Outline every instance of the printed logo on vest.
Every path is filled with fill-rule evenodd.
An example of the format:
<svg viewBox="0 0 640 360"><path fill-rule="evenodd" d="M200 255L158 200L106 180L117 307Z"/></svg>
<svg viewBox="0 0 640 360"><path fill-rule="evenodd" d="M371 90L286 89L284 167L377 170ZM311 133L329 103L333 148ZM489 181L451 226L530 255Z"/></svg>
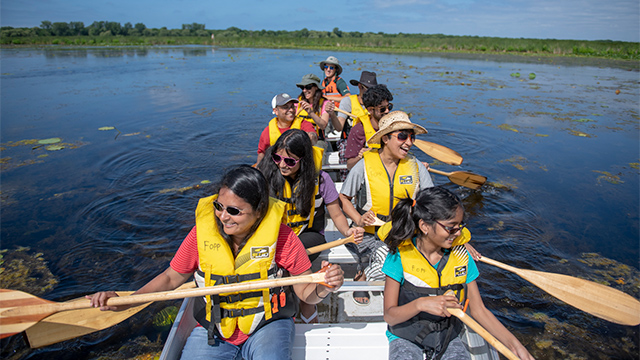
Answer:
<svg viewBox="0 0 640 360"><path fill-rule="evenodd" d="M268 258L269 256L269 247L265 246L261 247L251 247L251 256L250 254L251 259L259 259Z"/></svg>
<svg viewBox="0 0 640 360"><path fill-rule="evenodd" d="M454 268L454 277L459 277L468 275L467 274L467 266L465 265L461 266L459 266Z"/></svg>
<svg viewBox="0 0 640 360"><path fill-rule="evenodd" d="M400 176L399 179L399 183L402 185L413 184L413 177L410 175L406 175L404 176Z"/></svg>

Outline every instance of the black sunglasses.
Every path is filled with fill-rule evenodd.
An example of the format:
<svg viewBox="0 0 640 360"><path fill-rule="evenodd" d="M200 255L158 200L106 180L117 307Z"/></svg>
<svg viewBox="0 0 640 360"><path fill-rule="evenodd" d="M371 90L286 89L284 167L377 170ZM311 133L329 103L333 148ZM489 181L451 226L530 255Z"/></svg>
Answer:
<svg viewBox="0 0 640 360"><path fill-rule="evenodd" d="M405 141L410 137L412 141L413 142L414 142L416 137L415 133L406 131L401 131L397 133L397 137L399 141Z"/></svg>
<svg viewBox="0 0 640 360"><path fill-rule="evenodd" d="M272 153L272 159L276 164L280 164L280 162L284 161L285 165L289 167L293 167L301 160L299 159L295 159L291 157L283 157L276 153Z"/></svg>
<svg viewBox="0 0 640 360"><path fill-rule="evenodd" d="M454 227L446 226L442 224L437 221L434 221L450 234L452 235L459 231L461 231L466 225L464 222L460 223L458 227Z"/></svg>
<svg viewBox="0 0 640 360"><path fill-rule="evenodd" d="M227 213L231 216L237 216L241 214L242 210L235 207L233 207L229 206L225 207L216 200L217 201L213 201L214 208L218 211L224 211L226 208Z"/></svg>
<svg viewBox="0 0 640 360"><path fill-rule="evenodd" d="M387 106L383 106L377 109L380 113L384 113L388 108L388 111L392 111L393 107L393 105L394 104L390 103Z"/></svg>
<svg viewBox="0 0 640 360"><path fill-rule="evenodd" d="M298 86L300 89L305 90L310 90L316 85L312 84L308 84L303 86Z"/></svg>

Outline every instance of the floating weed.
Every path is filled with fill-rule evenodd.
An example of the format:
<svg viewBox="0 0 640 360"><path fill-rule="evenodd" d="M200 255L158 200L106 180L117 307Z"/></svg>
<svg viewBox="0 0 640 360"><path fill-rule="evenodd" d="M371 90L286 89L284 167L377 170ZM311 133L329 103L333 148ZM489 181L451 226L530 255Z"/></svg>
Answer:
<svg viewBox="0 0 640 360"><path fill-rule="evenodd" d="M604 116L602 114L594 113L590 114L593 116Z"/></svg>
<svg viewBox="0 0 640 360"><path fill-rule="evenodd" d="M629 166L635 169L640 169L640 163L636 163L638 162L634 163L629 163Z"/></svg>
<svg viewBox="0 0 640 360"><path fill-rule="evenodd" d="M200 184L184 187L178 188L171 188L160 190L159 193L166 194L164 193L178 192L183 193L187 191L192 190L198 189L201 187Z"/></svg>
<svg viewBox="0 0 640 360"><path fill-rule="evenodd" d="M493 226L487 228L487 230L492 231L499 231L504 229L504 221L499 221L498 223Z"/></svg>
<svg viewBox="0 0 640 360"><path fill-rule="evenodd" d="M141 132L136 132L134 133L130 133L122 135L124 136L128 136L126 137L131 136L135 136L141 134Z"/></svg>
<svg viewBox="0 0 640 360"><path fill-rule="evenodd" d="M569 133L574 136L583 137L591 138L591 135L588 134L580 131L574 130L569 130Z"/></svg>
<svg viewBox="0 0 640 360"><path fill-rule="evenodd" d="M160 330L165 330L171 327L174 322L178 312L178 308L175 306L170 306L165 308L156 314L153 318L152 323L154 327Z"/></svg>
<svg viewBox="0 0 640 360"><path fill-rule="evenodd" d="M209 184L212 182L209 180L203 180L199 183L204 184Z"/></svg>
<svg viewBox="0 0 640 360"><path fill-rule="evenodd" d="M515 182L508 182L505 180L501 180L503 181L488 182L485 184L496 189L504 190L508 191L512 191L513 189L517 189L518 187Z"/></svg>
<svg viewBox="0 0 640 360"><path fill-rule="evenodd" d="M512 164L513 166L519 170L523 171L524 169L525 171L525 167L520 164Z"/></svg>
<svg viewBox="0 0 640 360"><path fill-rule="evenodd" d="M502 124L498 126L499 129L504 130L516 132L516 133L519 132L517 129L512 126L508 124Z"/></svg>
<svg viewBox="0 0 640 360"><path fill-rule="evenodd" d="M8 163L11 159L11 157L3 157L5 158L0 158L0 164L4 164Z"/></svg>
<svg viewBox="0 0 640 360"><path fill-rule="evenodd" d="M521 76L519 72L514 72L516 73L511 73L510 76L512 77L519 78Z"/></svg>
<svg viewBox="0 0 640 360"><path fill-rule="evenodd" d="M535 134L536 137L547 137L550 135L544 134Z"/></svg>
<svg viewBox="0 0 640 360"><path fill-rule="evenodd" d="M530 73L529 75L529 79L532 80L534 80L536 78L536 74L534 73Z"/></svg>
<svg viewBox="0 0 640 360"><path fill-rule="evenodd" d="M619 176L611 174L611 173L604 171L592 170L592 171L597 173L604 174L597 178L598 184L600 184L601 180L605 180L612 184L618 184L623 183L625 182L621 180Z"/></svg>
<svg viewBox="0 0 640 360"><path fill-rule="evenodd" d="M101 127L97 129L100 131L106 131L115 130L115 127L111 126L104 126L106 127Z"/></svg>
<svg viewBox="0 0 640 360"><path fill-rule="evenodd" d="M0 250L0 287L23 291L36 295L41 295L52 289L58 282L58 281L47 267L47 264L42 257L43 253L30 254L30 247L19 247L14 250Z"/></svg>
<svg viewBox="0 0 640 360"><path fill-rule="evenodd" d="M583 118L579 119L575 119L571 121L584 123L591 122L595 122L595 120L590 119L586 118Z"/></svg>
<svg viewBox="0 0 640 360"><path fill-rule="evenodd" d="M46 150L51 151L56 151L61 150L65 148L65 146L61 144L57 144L53 145L49 145L45 147Z"/></svg>

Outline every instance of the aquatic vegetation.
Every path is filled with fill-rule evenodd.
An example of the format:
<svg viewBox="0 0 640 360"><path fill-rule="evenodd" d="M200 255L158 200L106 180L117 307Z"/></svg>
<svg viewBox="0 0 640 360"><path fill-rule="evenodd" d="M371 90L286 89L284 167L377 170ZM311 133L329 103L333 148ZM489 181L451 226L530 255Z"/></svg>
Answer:
<svg viewBox="0 0 640 360"><path fill-rule="evenodd" d="M498 221L498 223L492 226L487 228L487 230L492 231L497 231L504 230L504 221Z"/></svg>
<svg viewBox="0 0 640 360"><path fill-rule="evenodd" d="M629 166L635 169L640 169L640 163L634 162L636 163L629 163Z"/></svg>
<svg viewBox="0 0 640 360"><path fill-rule="evenodd" d="M177 188L171 188L160 190L159 193L166 194L164 193L178 192L183 193L190 190L198 189L202 186L199 184L194 185L185 187Z"/></svg>
<svg viewBox="0 0 640 360"><path fill-rule="evenodd" d="M174 306L170 306L165 308L156 314L153 318L152 323L155 328L159 330L166 330L170 328L174 322L178 313L178 307Z"/></svg>
<svg viewBox="0 0 640 360"><path fill-rule="evenodd" d="M99 360L125 360L123 359L132 360L130 359L143 360L158 359L162 350L163 344L161 341L152 342L146 336L141 336L129 341L124 345L116 349L112 349L99 353L92 352L92 358Z"/></svg>
<svg viewBox="0 0 640 360"><path fill-rule="evenodd" d="M536 137L547 137L550 135L544 134L535 134Z"/></svg>
<svg viewBox="0 0 640 360"><path fill-rule="evenodd" d="M594 172L598 173L603 174L596 179L599 185L600 184L602 179L612 184L616 184L624 183L624 181L622 181L618 175L614 175L608 172L604 171L592 170Z"/></svg>
<svg viewBox="0 0 640 360"><path fill-rule="evenodd" d="M509 163L516 168L521 171L525 170L525 166L521 165L529 163L529 160L524 157L520 156L514 156L508 159L498 161L498 162L503 163Z"/></svg>
<svg viewBox="0 0 640 360"><path fill-rule="evenodd" d="M32 254L29 247L20 247L14 250L10 250L6 249L0 250L0 288L10 289L24 291L36 295L41 295L52 289L58 282L57 278L50 271L44 258L42 253Z"/></svg>
<svg viewBox="0 0 640 360"><path fill-rule="evenodd" d="M620 263L612 259L606 258L597 253L581 253L582 258L577 260L587 265L594 270L589 280L598 281L606 285L611 286L637 297L640 286L640 271L625 264Z"/></svg>
<svg viewBox="0 0 640 360"><path fill-rule="evenodd" d="M534 73L530 73L529 75L529 79L532 80L534 80L536 78L536 74Z"/></svg>
<svg viewBox="0 0 640 360"><path fill-rule="evenodd" d="M582 137L586 137L591 138L591 135L588 134L580 131L574 130L569 129L569 133L574 136Z"/></svg>
<svg viewBox="0 0 640 360"><path fill-rule="evenodd" d="M511 73L510 76L517 78L519 78L521 76L520 73L516 72L515 73Z"/></svg>
<svg viewBox="0 0 640 360"><path fill-rule="evenodd" d="M508 182L505 180L501 180L503 181L487 182L484 186L489 186L496 189L511 191L518 188L517 184L514 180L514 182Z"/></svg>
<svg viewBox="0 0 640 360"><path fill-rule="evenodd" d="M44 139L38 141L37 143L40 144L53 144L61 142L62 140L61 138L57 138L58 137L54 138Z"/></svg>
<svg viewBox="0 0 640 360"><path fill-rule="evenodd" d="M49 145L44 148L49 151L54 151L61 150L65 148L65 146L61 144L57 144L53 145Z"/></svg>
<svg viewBox="0 0 640 360"><path fill-rule="evenodd" d="M101 127L97 129L100 131L108 131L113 130L116 128L112 126L104 126L106 127Z"/></svg>
<svg viewBox="0 0 640 360"><path fill-rule="evenodd" d="M512 131L518 133L516 132L520 132L517 129L512 126L508 124L502 124L498 126L499 129L504 130Z"/></svg>

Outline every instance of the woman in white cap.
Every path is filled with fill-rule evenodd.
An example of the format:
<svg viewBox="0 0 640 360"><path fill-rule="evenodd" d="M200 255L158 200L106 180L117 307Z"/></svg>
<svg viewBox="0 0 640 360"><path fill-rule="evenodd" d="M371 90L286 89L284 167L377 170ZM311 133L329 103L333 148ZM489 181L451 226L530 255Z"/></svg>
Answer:
<svg viewBox="0 0 640 360"><path fill-rule="evenodd" d="M384 275L380 272L381 262L373 260L378 248L386 249L383 242L376 238L375 234L376 228L372 225L376 217L388 222L391 211L399 199L407 197L413 198L419 190L434 186L433 182L426 167L414 157L408 153L412 146L417 134L424 134L428 131L421 126L411 122L407 114L401 111L394 111L380 118L379 130L368 140L368 144L380 144L380 148L371 150L365 153L363 157L350 171L342 187L340 197L344 213L358 226L364 226L366 232L362 243L349 248L359 257L361 265L371 256L370 265L363 273L356 276L356 280L384 280ZM359 212L354 206L351 201L363 186L366 191L366 203ZM354 299L357 303L364 304L368 303L368 293L354 292ZM386 256L386 250L381 255L382 257Z"/></svg>
<svg viewBox="0 0 640 360"><path fill-rule="evenodd" d="M333 123L338 121L335 112L335 104L331 101L325 101L322 91L324 88L319 77L313 74L308 74L303 76L301 81L295 85L301 89L301 93L298 98L298 108L295 110L299 119L305 120L313 124L319 140L324 140L324 131L330 119Z"/></svg>
<svg viewBox="0 0 640 360"><path fill-rule="evenodd" d="M338 76L342 73L342 69L337 58L333 56L329 56L326 60L320 62L320 68L324 71L325 77L322 82L322 86L324 87L323 92L326 98L333 100L336 106L338 106L341 99L344 96L350 95L350 91L346 82Z"/></svg>

